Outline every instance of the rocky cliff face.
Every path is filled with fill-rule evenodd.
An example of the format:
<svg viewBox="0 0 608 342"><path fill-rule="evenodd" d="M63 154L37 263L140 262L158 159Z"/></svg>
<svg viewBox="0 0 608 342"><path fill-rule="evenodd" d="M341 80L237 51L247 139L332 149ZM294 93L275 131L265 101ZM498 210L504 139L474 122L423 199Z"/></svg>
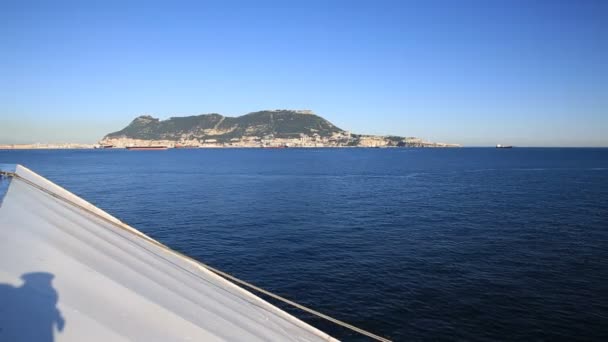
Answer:
<svg viewBox="0 0 608 342"><path fill-rule="evenodd" d="M257 111L240 117L226 117L216 113L185 117L175 117L162 121L147 115L138 117L122 130L106 135L99 144L120 147L142 145L190 146L217 147L233 146L240 147L277 146L310 147L329 147L352 146L372 147L391 146L441 146L433 143L427 143L415 138L390 137L353 135L337 127L328 121L308 110L303 111L287 110Z"/></svg>
<svg viewBox="0 0 608 342"><path fill-rule="evenodd" d="M147 140L170 140L174 141L189 140L213 140L224 142L245 137L299 138L301 134L312 136L316 134L323 137L330 136L335 133L339 133L344 131L317 115L299 111L278 110L276 111L260 111L237 117L225 117L219 114L208 114L185 117L174 117L164 121L148 116L141 116L132 121L128 126L121 130L107 135L103 140L121 138Z"/></svg>

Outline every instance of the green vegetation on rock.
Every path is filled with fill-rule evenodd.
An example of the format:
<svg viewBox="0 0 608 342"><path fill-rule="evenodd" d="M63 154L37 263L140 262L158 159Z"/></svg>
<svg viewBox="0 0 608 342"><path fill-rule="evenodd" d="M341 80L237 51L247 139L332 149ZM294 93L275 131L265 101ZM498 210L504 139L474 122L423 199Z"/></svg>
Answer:
<svg viewBox="0 0 608 342"><path fill-rule="evenodd" d="M128 126L119 131L109 134L104 138L125 138L151 140L179 140L184 138L193 139L215 139L219 141L229 141L230 139L248 136L262 137L271 136L275 138L294 138L303 135L311 136L317 134L322 137L327 137L344 131L328 121L314 114L290 110L276 110L274 111L260 111L237 117L225 117L219 114L205 114L196 116L176 117L161 121L150 116L141 116L132 121Z"/></svg>

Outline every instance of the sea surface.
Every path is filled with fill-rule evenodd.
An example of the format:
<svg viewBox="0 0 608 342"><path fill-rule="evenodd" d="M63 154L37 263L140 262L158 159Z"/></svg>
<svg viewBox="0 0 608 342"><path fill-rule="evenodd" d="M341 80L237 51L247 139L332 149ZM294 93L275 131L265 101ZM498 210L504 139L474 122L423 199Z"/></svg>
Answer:
<svg viewBox="0 0 608 342"><path fill-rule="evenodd" d="M608 340L608 149L513 148L405 149L214 149L151 151L100 150L0 151L0 163L20 163L91 202L170 247L252 283L347 322L395 340L457 340L476 341L499 340ZM342 340L365 340L353 333L295 310L288 311Z"/></svg>

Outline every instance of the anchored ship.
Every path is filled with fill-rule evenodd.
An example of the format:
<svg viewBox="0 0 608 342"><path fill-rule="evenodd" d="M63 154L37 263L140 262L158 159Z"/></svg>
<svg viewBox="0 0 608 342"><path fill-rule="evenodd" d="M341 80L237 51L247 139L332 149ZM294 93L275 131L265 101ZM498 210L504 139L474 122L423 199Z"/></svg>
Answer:
<svg viewBox="0 0 608 342"><path fill-rule="evenodd" d="M166 146L130 146L125 148L128 150L147 150L145 151L152 150L166 150L169 148Z"/></svg>

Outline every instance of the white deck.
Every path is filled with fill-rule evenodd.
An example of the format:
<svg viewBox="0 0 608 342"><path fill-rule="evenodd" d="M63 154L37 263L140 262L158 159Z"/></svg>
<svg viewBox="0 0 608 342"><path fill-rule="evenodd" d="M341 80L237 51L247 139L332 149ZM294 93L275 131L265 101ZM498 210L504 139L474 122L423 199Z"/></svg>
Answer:
<svg viewBox="0 0 608 342"><path fill-rule="evenodd" d="M219 340L242 341L336 341L331 337L187 259L155 243L141 233L127 226L120 227L64 202L14 177L2 199L2 185L6 185L7 179L2 180L0 186L0 320L0 341L212 341ZM21 166L16 166L16 174L92 210L106 219L121 224L117 219Z"/></svg>

